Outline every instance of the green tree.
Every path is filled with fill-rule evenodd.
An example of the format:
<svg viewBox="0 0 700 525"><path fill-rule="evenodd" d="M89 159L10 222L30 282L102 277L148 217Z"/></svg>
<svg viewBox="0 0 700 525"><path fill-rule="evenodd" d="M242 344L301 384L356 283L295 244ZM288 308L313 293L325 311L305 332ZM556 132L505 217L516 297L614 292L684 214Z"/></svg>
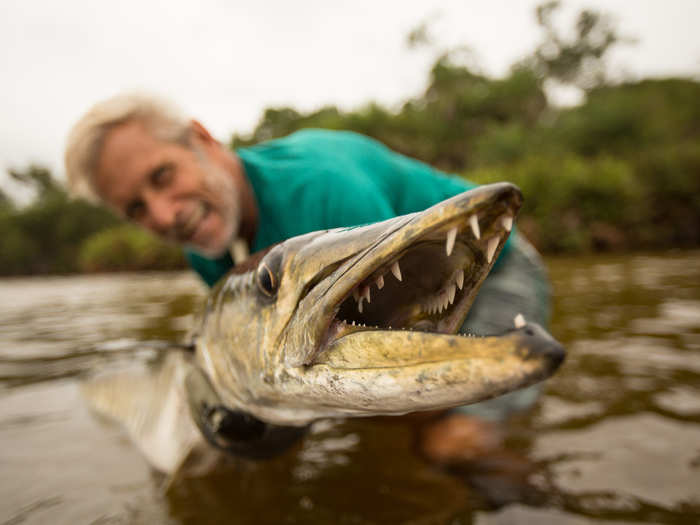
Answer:
<svg viewBox="0 0 700 525"><path fill-rule="evenodd" d="M117 224L119 220L103 208L94 206L84 201L70 199L65 191L55 180L47 169L39 166L30 166L24 170L10 170L9 174L14 180L33 189L36 195L33 201L26 207L6 206L0 214L0 234L3 239L3 249L0 258L0 272L6 274L62 273L77 270L77 254L81 242L90 235L107 227Z"/></svg>
<svg viewBox="0 0 700 525"><path fill-rule="evenodd" d="M604 57L615 44L631 41L621 38L609 16L592 10L584 10L580 12L575 23L575 31L572 39L564 38L553 20L553 16L561 6L561 2L556 0L544 3L536 8L537 21L544 34L543 41L525 62L526 66L532 69L542 78L555 80L565 84L572 84L586 90L604 84L606 80L605 62Z"/></svg>

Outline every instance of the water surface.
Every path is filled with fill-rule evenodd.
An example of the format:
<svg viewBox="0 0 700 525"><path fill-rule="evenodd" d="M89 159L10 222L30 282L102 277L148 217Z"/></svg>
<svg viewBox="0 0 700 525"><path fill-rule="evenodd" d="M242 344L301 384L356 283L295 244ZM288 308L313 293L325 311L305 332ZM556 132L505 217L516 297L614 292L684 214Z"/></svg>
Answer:
<svg viewBox="0 0 700 525"><path fill-rule="evenodd" d="M287 454L272 461L228 469L204 478L183 480L164 492L162 478L149 469L120 427L91 415L79 393L79 382L95 370L105 371L136 360L153 360L157 351L139 346L138 341L184 338L206 290L191 274L122 275L0 280L0 524L38 523L346 523L350 524L423 523L477 524L700 523L700 252L680 252L667 255L559 258L547 260L556 294L551 332L569 348L569 359L547 386L536 408L511 422L506 449L478 463L446 470L427 463L416 452L414 423L400 418L317 422L307 438Z"/></svg>

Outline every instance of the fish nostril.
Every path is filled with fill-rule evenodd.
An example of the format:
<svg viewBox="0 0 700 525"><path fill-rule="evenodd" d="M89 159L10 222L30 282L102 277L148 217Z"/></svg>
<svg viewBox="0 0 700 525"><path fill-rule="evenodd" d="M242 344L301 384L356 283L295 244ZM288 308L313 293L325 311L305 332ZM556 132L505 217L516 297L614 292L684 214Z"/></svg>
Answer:
<svg viewBox="0 0 700 525"><path fill-rule="evenodd" d="M566 357L566 351L561 345L557 344L552 348L550 355L551 368L552 372L558 368L564 361Z"/></svg>

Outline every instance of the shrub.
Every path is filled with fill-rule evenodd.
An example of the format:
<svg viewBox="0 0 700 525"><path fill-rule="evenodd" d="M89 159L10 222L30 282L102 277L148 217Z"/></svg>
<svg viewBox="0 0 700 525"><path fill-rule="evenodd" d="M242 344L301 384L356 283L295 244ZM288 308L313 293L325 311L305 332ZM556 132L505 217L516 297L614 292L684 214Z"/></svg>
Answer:
<svg viewBox="0 0 700 525"><path fill-rule="evenodd" d="M614 247L619 248L630 240L625 230L643 224L646 218L641 204L644 193L635 182L631 166L624 161L608 158L588 160L574 155L559 156L531 156L508 166L481 169L467 174L468 178L480 184L501 181L510 181L519 186L525 195L525 202L522 213L524 228L541 250L551 252L587 250Z"/></svg>
<svg viewBox="0 0 700 525"><path fill-rule="evenodd" d="M640 185L645 188L645 198L643 203L649 218L640 241L643 245L657 247L687 247L700 245L700 146L696 141L651 149L639 155L636 161L636 172Z"/></svg>
<svg viewBox="0 0 700 525"><path fill-rule="evenodd" d="M99 232L87 239L81 247L79 255L79 265L82 270L90 272L107 271L132 271L155 270L168 270L184 268L185 262L181 249L174 245L161 240L142 229L132 225L127 224Z"/></svg>

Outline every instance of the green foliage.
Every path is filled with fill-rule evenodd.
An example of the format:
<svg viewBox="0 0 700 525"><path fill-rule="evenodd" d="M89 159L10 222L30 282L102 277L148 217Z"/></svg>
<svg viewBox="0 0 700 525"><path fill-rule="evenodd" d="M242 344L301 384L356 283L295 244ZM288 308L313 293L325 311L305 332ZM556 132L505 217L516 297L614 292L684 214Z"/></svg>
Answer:
<svg viewBox="0 0 700 525"><path fill-rule="evenodd" d="M639 154L635 164L639 185L647 190L644 199L640 204L647 213L648 221L641 232L640 241L643 245L667 247L696 246L700 245L700 141L696 140L652 148Z"/></svg>
<svg viewBox="0 0 700 525"><path fill-rule="evenodd" d="M587 90L605 83L605 65L603 57L614 44L630 41L620 37L608 16L594 11L584 10L580 12L575 23L574 39L568 40L561 35L553 20L553 16L562 4L558 0L544 3L536 8L537 21L544 34L544 39L531 56L523 62L528 68L538 72L539 77L548 78L566 84L572 84Z"/></svg>
<svg viewBox="0 0 700 525"><path fill-rule="evenodd" d="M509 166L485 168L467 174L470 179L482 184L507 180L519 186L526 197L521 224L527 235L544 251L551 252L591 250L596 248L623 247L629 240L624 231L644 222L645 218L639 207L643 194L628 164L617 159L602 157L592 161L569 154L564 156L535 156L527 157Z"/></svg>
<svg viewBox="0 0 700 525"><path fill-rule="evenodd" d="M102 271L172 269L184 267L184 259L180 249L157 239L138 228L125 224L104 208L93 205L83 200L71 199L45 168L31 166L24 171L14 170L9 173L15 180L32 188L37 196L27 207L17 207L10 199L0 200L0 236L2 243L0 254L0 274L7 275L60 273L80 271Z"/></svg>
<svg viewBox="0 0 700 525"><path fill-rule="evenodd" d="M92 236L82 245L79 256L79 263L81 270L89 272L120 271L169 270L185 268L185 261L181 249L175 245L163 241L140 228L129 224L119 226L102 231Z"/></svg>
<svg viewBox="0 0 700 525"><path fill-rule="evenodd" d="M40 254L39 243L34 240L23 231L20 225L16 223L13 211L10 207L0 208L0 237L2 240L2 248L0 251L0 271L5 275L15 275L19 274L30 273L34 262L39 259Z"/></svg>
<svg viewBox="0 0 700 525"><path fill-rule="evenodd" d="M660 79L628 83L615 86L605 86L589 92L586 103L576 108L561 112L551 129L557 131L562 147L573 150L584 155L612 154L628 156L634 156L641 147L655 147L683 142L700 134L700 83L689 79Z"/></svg>
<svg viewBox="0 0 700 525"><path fill-rule="evenodd" d="M32 166L24 171L11 170L10 175L18 181L32 187L36 192L36 199L29 205L20 209L11 203L0 208L0 236L3 248L0 254L0 273L7 275L24 274L73 272L77 270L77 254L81 242L91 234L118 223L117 219L103 208L93 206L86 202L70 199L64 190L58 185L45 168Z"/></svg>

